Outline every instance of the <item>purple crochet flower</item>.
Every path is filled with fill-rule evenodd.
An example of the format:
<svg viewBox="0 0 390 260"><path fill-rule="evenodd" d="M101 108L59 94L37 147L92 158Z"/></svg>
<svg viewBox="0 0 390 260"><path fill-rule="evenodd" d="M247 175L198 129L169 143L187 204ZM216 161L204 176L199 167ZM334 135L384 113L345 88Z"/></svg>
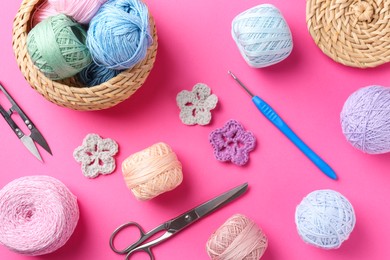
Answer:
<svg viewBox="0 0 390 260"><path fill-rule="evenodd" d="M250 132L245 130L241 124L235 120L229 120L223 127L215 130L211 132L209 136L209 140L214 149L214 154L217 160L222 161L230 161L235 164L241 166L246 164L249 159L249 152L255 148L256 140L255 136Z"/></svg>

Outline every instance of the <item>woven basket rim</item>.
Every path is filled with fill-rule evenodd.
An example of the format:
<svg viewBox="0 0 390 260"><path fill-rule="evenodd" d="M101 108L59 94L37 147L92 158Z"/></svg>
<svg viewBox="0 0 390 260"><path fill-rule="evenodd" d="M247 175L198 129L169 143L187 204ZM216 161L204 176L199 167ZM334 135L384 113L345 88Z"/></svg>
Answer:
<svg viewBox="0 0 390 260"><path fill-rule="evenodd" d="M148 49L145 59L132 68L124 71L102 84L89 87L81 87L82 85L75 77L60 81L54 81L49 79L41 72L36 68L27 52L27 36L31 26L31 21L32 15L36 8L46 0L23 0L23 1L14 20L13 29L13 40L12 44L18 65L22 73L31 86L49 101L61 106L77 110L97 110L109 108L123 101L131 96L137 89L143 85L153 66L156 58L158 41L156 28L152 14L149 11L149 18L153 41L152 45Z"/></svg>
<svg viewBox="0 0 390 260"><path fill-rule="evenodd" d="M309 32L315 43L322 51L325 54L337 62L348 66L361 68L374 67L386 63L390 61L390 45L387 43L390 36L389 30L382 30L386 27L390 27L390 11L388 7L390 1L386 0L378 5L377 1L371 0L362 1L358 0L347 0L343 1L325 0L307 0L306 5L306 21Z"/></svg>

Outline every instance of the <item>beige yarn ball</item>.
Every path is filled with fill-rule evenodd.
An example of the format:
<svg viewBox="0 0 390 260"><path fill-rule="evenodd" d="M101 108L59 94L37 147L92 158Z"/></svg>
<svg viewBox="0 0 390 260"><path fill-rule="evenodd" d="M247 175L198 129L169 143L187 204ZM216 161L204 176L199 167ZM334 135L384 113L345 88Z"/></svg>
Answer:
<svg viewBox="0 0 390 260"><path fill-rule="evenodd" d="M170 146L164 143L160 142L130 156L122 162L122 171L125 182L127 186L138 200L149 200L161 194L174 189L175 188L180 185L183 179L182 170L182 166L176 155L172 150Z"/></svg>
<svg viewBox="0 0 390 260"><path fill-rule="evenodd" d="M206 249L210 259L215 260L257 260L262 257L268 245L268 239L261 229L251 220L245 216L237 213L230 218L220 227L213 233L207 242Z"/></svg>

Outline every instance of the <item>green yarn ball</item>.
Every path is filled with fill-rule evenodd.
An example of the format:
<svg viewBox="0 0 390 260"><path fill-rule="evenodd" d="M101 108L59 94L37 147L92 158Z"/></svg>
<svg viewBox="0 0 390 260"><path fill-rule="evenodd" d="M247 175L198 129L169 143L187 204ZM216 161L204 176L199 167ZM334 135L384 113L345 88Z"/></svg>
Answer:
<svg viewBox="0 0 390 260"><path fill-rule="evenodd" d="M27 50L35 66L47 77L53 80L58 80L74 76L91 63L92 59L89 51L85 44L87 35L85 30L75 21L63 14L59 14L48 18L36 25L29 33L27 39Z"/></svg>

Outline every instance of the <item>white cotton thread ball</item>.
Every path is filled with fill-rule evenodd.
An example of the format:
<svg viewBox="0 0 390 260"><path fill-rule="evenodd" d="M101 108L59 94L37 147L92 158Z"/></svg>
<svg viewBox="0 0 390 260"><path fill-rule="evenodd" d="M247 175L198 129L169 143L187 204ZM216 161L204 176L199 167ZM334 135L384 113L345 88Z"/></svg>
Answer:
<svg viewBox="0 0 390 260"><path fill-rule="evenodd" d="M278 8L270 4L261 4L245 11L236 16L232 22L232 36L241 54L250 67L261 68L273 65L287 58L293 50L293 44L292 35L289 26Z"/></svg>
<svg viewBox="0 0 390 260"><path fill-rule="evenodd" d="M338 249L344 241L348 239L355 226L356 220L354 210L351 204L344 196L337 192L332 190L318 190L312 192L306 196L296 208L295 216L295 220L298 232L303 241L314 246L325 249Z"/></svg>

